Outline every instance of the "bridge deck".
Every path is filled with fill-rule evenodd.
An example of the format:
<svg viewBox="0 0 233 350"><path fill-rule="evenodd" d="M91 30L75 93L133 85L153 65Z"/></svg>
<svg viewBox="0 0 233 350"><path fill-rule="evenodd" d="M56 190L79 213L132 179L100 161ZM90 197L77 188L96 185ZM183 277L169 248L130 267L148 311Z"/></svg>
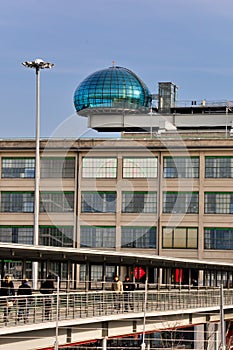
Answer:
<svg viewBox="0 0 233 350"><path fill-rule="evenodd" d="M123 317L132 317L132 314L138 314L146 312L147 315L157 315L165 312L171 314L175 314L181 312L188 312L192 310L202 309L219 310L220 306L220 292L219 288L197 289L150 290L147 291L147 301L145 306L145 291L139 290L132 292L125 292L121 295L111 291L99 291L59 293L58 298L56 293L49 295L35 294L29 298L27 306L23 297L15 296L13 306L7 307L6 302L6 298L0 297L0 311L2 315L2 319L0 322L1 334L4 328L6 333L16 330L15 326L23 326L36 325L43 328L46 322L46 327L55 321L71 321L70 324L75 320L81 323L93 323L93 319L110 319L117 315L117 318ZM233 307L233 289L226 289L224 292L224 309ZM4 310L9 313L6 320L4 318ZM17 331L23 330L25 327L17 327ZM28 317L26 313L28 307L29 312ZM23 311L22 317L19 317L21 311Z"/></svg>

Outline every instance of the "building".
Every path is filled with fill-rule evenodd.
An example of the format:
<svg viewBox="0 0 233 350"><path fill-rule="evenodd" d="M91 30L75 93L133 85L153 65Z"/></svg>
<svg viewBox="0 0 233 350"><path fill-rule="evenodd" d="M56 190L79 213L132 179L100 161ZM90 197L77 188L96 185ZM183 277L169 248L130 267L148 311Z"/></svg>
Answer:
<svg viewBox="0 0 233 350"><path fill-rule="evenodd" d="M170 82L159 83L159 91L157 95L152 95L144 83L131 70L114 66L91 74L77 88L74 95L74 103L78 114L88 118L88 125L95 130L113 132L112 138L83 137L75 140L44 139L40 141L40 184L39 245L67 247L80 247L118 251L145 252L154 255L232 263L233 237L233 141L231 128L233 119L230 101L210 102L204 100L181 104L177 99L177 86ZM0 140L0 170L1 207L0 218L0 242L18 243L33 245L35 240L33 215L34 207L35 140ZM174 268L172 272L163 271L161 278L164 283L179 282L190 283L192 278L197 279L199 284L216 285L222 280L226 283L232 283L232 275L211 273L199 274L194 270L191 275ZM3 273L11 269L16 273L20 268L16 263L2 261L1 268ZM103 266L92 266L91 279L103 279ZM111 278L115 270L115 266L106 266L105 278ZM154 271L149 269L148 273L150 282L156 282L157 277ZM85 274L84 266L80 266L79 273L81 280ZM49 269L54 272L59 268L56 264L51 264ZM65 275L67 268L64 264L61 271ZM26 267L31 272L31 266L29 261ZM124 270L122 274L133 272Z"/></svg>

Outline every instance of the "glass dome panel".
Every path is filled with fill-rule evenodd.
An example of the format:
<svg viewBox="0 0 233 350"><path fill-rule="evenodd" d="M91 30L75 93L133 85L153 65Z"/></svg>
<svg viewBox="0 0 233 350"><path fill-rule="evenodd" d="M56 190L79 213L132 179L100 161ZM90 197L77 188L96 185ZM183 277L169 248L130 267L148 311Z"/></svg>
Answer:
<svg viewBox="0 0 233 350"><path fill-rule="evenodd" d="M151 103L151 94L146 86L136 74L126 68L118 67L110 67L110 68L98 71L88 76L77 88L74 94L74 103L77 112L92 108L99 108L136 109L142 109L149 108Z"/></svg>

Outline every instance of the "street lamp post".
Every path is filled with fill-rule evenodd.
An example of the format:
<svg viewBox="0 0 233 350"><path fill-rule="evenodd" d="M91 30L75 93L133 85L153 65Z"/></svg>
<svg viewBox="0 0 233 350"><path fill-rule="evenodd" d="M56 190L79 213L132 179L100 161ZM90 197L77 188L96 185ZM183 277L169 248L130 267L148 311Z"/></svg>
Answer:
<svg viewBox="0 0 233 350"><path fill-rule="evenodd" d="M40 175L40 69L48 69L53 68L54 64L47 62L45 62L41 59L37 59L34 61L28 61L21 63L26 67L35 69L36 73L36 143L35 166L35 176L34 199L34 245L39 245L39 197ZM38 272L38 264L33 262L33 288L37 290Z"/></svg>

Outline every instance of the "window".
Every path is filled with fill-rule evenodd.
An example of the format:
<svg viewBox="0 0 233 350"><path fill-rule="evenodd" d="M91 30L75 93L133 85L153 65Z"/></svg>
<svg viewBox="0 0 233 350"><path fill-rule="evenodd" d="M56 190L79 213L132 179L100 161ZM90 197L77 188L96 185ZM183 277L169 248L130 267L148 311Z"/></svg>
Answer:
<svg viewBox="0 0 233 350"><path fill-rule="evenodd" d="M85 178L116 178L117 176L117 158L113 157L87 157L82 159L82 177Z"/></svg>
<svg viewBox="0 0 233 350"><path fill-rule="evenodd" d="M122 212L125 213L156 213L157 211L157 193L155 192L122 192Z"/></svg>
<svg viewBox="0 0 233 350"><path fill-rule="evenodd" d="M75 158L73 157L44 157L42 158L41 159L41 178L74 178L75 176Z"/></svg>
<svg viewBox="0 0 233 350"><path fill-rule="evenodd" d="M176 156L178 157L164 157L164 172L163 174L164 178L198 178L199 176L199 157L180 157Z"/></svg>
<svg viewBox="0 0 233 350"><path fill-rule="evenodd" d="M112 213L116 212L116 192L92 192L88 191L84 192L83 190L82 195L82 200L81 211L84 213Z"/></svg>
<svg viewBox="0 0 233 350"><path fill-rule="evenodd" d="M233 250L233 228L204 228L204 249L225 250Z"/></svg>
<svg viewBox="0 0 233 350"><path fill-rule="evenodd" d="M198 228L194 227L163 227L162 232L162 247L166 249L197 249L198 247Z"/></svg>
<svg viewBox="0 0 233 350"><path fill-rule="evenodd" d="M199 199L198 192L164 192L163 195L163 213L176 213L197 214L198 212L198 205Z"/></svg>
<svg viewBox="0 0 233 350"><path fill-rule="evenodd" d="M34 240L34 230L33 226L0 226L0 241L3 242L12 243L27 244L32 245Z"/></svg>
<svg viewBox="0 0 233 350"><path fill-rule="evenodd" d="M9 158L7 157L3 157L2 160L2 178L34 178L35 174L35 158L27 158L13 157Z"/></svg>
<svg viewBox="0 0 233 350"><path fill-rule="evenodd" d="M113 248L115 247L116 235L116 229L115 227L107 226L81 226L81 234L80 245L81 247L102 248Z"/></svg>
<svg viewBox="0 0 233 350"><path fill-rule="evenodd" d="M27 213L25 212L32 213L34 210L34 193L32 192L1 192L1 211L4 212L22 212Z"/></svg>
<svg viewBox="0 0 233 350"><path fill-rule="evenodd" d="M156 178L157 176L157 157L138 157L140 158L132 157L124 157L123 160L123 178Z"/></svg>
<svg viewBox="0 0 233 350"><path fill-rule="evenodd" d="M101 265L91 265L91 280L92 282L97 281L101 281L102 283L103 279L103 266Z"/></svg>
<svg viewBox="0 0 233 350"><path fill-rule="evenodd" d="M233 192L206 192L205 195L205 214L233 214Z"/></svg>
<svg viewBox="0 0 233 350"><path fill-rule="evenodd" d="M74 193L72 192L41 192L40 195L40 212L73 212L74 210Z"/></svg>
<svg viewBox="0 0 233 350"><path fill-rule="evenodd" d="M233 178L233 157L208 156L206 157L205 158L205 177L208 178Z"/></svg>
<svg viewBox="0 0 233 350"><path fill-rule="evenodd" d="M39 244L42 245L48 246L69 247L73 247L73 226L58 226L60 227L52 226L40 226L39 231Z"/></svg>
<svg viewBox="0 0 233 350"><path fill-rule="evenodd" d="M154 227L122 227L121 230L121 247L124 248L156 248L156 228Z"/></svg>

